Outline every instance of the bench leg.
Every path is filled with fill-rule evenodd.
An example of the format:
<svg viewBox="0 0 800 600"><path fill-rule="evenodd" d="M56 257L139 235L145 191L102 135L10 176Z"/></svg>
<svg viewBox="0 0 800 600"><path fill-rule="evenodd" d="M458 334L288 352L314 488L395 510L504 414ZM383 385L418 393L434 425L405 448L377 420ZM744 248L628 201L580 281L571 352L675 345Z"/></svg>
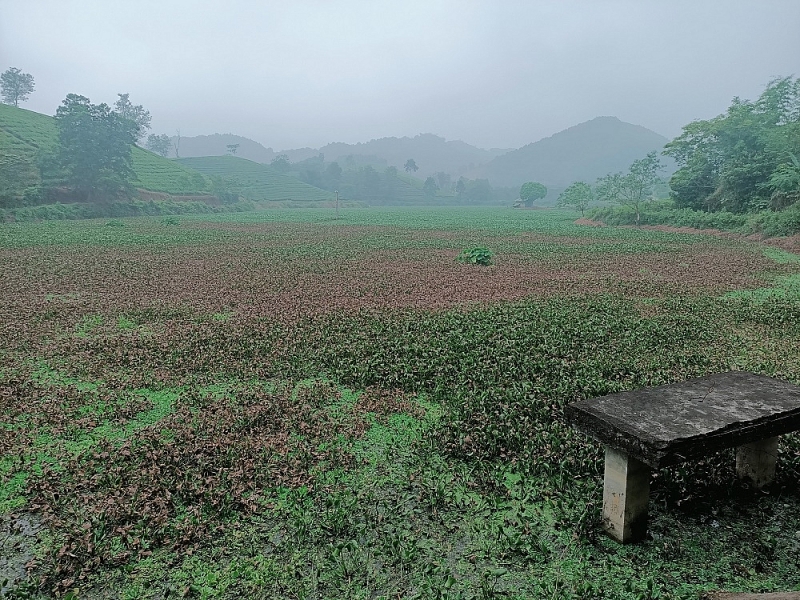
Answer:
<svg viewBox="0 0 800 600"><path fill-rule="evenodd" d="M647 529L650 474L650 467L618 450L606 446L603 504L603 520L605 529L613 538L622 543L636 542L645 538Z"/></svg>
<svg viewBox="0 0 800 600"><path fill-rule="evenodd" d="M757 488L763 487L773 481L775 476L778 444L778 436L744 445L738 447L736 455L736 470L739 478L748 481Z"/></svg>

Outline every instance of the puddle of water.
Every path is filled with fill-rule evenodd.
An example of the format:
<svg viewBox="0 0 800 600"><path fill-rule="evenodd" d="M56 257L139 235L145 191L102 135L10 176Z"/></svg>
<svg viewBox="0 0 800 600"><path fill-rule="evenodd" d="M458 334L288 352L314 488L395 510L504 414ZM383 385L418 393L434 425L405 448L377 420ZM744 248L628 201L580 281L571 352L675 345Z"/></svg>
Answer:
<svg viewBox="0 0 800 600"><path fill-rule="evenodd" d="M22 515L14 517L4 516L0 518L0 597L20 583L27 579L25 565L34 558L34 548L38 540L38 533L41 528L40 521L31 515ZM2 586L2 582L7 580L6 584Z"/></svg>

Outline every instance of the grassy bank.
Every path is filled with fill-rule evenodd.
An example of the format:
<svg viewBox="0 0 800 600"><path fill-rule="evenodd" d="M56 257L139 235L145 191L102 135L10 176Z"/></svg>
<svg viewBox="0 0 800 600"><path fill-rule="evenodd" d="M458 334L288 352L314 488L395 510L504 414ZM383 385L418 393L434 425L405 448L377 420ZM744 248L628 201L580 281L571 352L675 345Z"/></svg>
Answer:
<svg viewBox="0 0 800 600"><path fill-rule="evenodd" d="M716 229L744 234L761 234L769 237L794 235L800 232L800 205L796 205L779 212L767 211L751 214L736 214L724 211L714 212L706 212L687 209L676 209L668 202L646 204L640 214L640 225L666 225L678 227L690 227L700 229ZM636 212L628 207L600 207L589 210L586 217L612 225L636 225Z"/></svg>

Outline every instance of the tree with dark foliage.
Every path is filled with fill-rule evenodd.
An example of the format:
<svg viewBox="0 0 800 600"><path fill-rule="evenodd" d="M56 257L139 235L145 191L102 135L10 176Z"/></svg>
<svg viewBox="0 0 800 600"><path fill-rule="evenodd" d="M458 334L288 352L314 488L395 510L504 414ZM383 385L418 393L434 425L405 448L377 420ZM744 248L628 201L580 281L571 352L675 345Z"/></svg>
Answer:
<svg viewBox="0 0 800 600"><path fill-rule="evenodd" d="M132 149L139 131L137 124L113 111L105 104L94 105L85 97L70 93L57 110L55 118L58 129L58 161L65 172L69 183L75 190L85 195L87 202L107 200L118 196L129 196L132 191L131 181L134 177L132 166Z"/></svg>

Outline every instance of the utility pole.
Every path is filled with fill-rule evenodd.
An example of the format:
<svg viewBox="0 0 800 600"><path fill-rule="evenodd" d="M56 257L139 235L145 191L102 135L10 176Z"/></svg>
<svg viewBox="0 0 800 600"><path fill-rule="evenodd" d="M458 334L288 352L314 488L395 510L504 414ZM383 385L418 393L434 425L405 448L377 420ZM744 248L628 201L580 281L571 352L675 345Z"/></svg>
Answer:
<svg viewBox="0 0 800 600"><path fill-rule="evenodd" d="M336 198L336 220L340 219L339 218L339 194L338 190L335 190Z"/></svg>

